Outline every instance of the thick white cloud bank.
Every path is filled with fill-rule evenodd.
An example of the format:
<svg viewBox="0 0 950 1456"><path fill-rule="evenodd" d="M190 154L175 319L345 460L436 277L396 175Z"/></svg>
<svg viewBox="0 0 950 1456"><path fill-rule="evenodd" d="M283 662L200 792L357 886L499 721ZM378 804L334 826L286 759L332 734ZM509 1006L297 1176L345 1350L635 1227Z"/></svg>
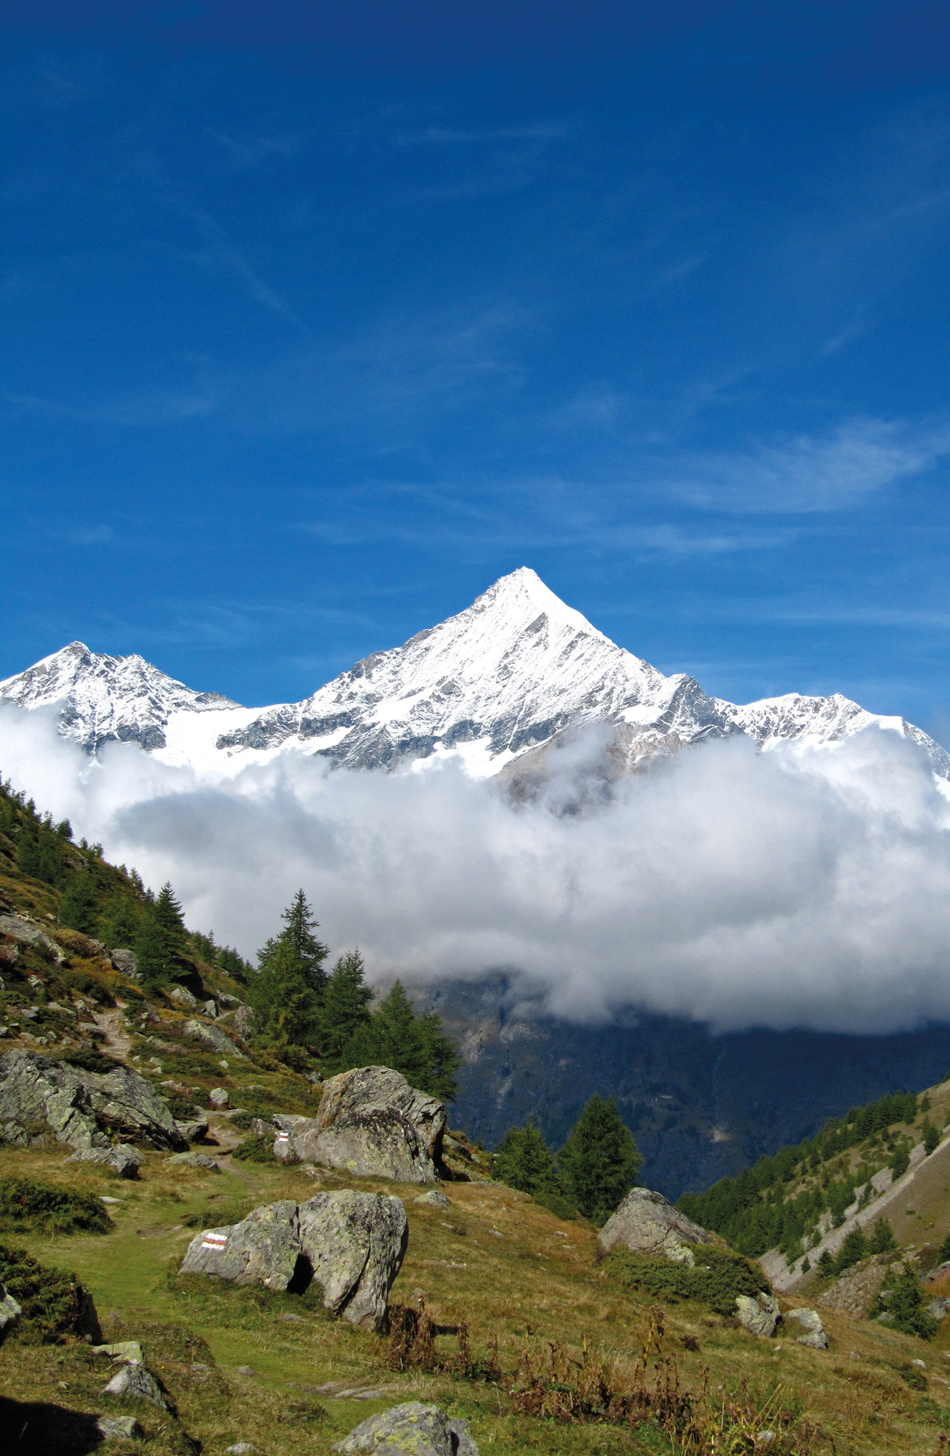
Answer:
<svg viewBox="0 0 950 1456"><path fill-rule="evenodd" d="M595 730L556 757L561 766L542 801L515 808L492 782L469 778L455 760L392 775L328 771L322 760L291 753L219 781L162 765L132 745L109 745L95 762L61 739L40 715L0 708L0 770L37 802L157 887L169 878L185 904L188 921L251 954L279 925L279 914L299 885L305 888L334 952L359 944L373 979L478 977L491 970L515 971L550 1013L595 1022L623 1004L702 1019L721 1029L760 1025L860 1032L887 1031L950 1018L950 804L915 747L893 733L871 729L828 751L759 753L749 740L715 741L614 786L613 798L567 814L604 746Z"/></svg>

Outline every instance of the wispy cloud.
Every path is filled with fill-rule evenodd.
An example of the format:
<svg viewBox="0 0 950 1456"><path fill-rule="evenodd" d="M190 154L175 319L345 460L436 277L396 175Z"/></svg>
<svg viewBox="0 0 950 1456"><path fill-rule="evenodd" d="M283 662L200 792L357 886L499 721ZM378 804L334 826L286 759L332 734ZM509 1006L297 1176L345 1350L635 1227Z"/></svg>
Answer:
<svg viewBox="0 0 950 1456"><path fill-rule="evenodd" d="M705 509L744 513L802 514L839 511L850 507L900 480L929 471L950 454L950 422L917 425L873 419L858 419L847 421L823 436L802 434L752 446L748 451L714 452L674 458L664 470L668 472L665 484L670 494Z"/></svg>

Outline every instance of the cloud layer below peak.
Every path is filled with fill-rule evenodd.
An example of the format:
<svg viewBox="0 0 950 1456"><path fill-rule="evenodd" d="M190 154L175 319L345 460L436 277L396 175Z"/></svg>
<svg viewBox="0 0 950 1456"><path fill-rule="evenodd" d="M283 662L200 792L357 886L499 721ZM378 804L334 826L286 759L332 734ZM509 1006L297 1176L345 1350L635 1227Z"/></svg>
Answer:
<svg viewBox="0 0 950 1456"><path fill-rule="evenodd" d="M400 975L414 983L505 970L522 978L525 998L551 1013L582 1022L606 1019L621 1005L698 1018L720 1029L762 1025L871 1033L950 1019L950 803L914 746L889 731L868 730L830 751L760 753L746 740L709 743L621 782L607 801L599 791L604 735L593 729L560 754L542 799L515 808L492 782L472 780L453 760L398 774L329 772L320 760L289 753L221 782L162 765L131 745L112 745L94 762L62 740L40 715L0 709L0 767L44 809L70 817L77 833L102 842L109 858L135 866L153 887L170 878L185 903L188 922L252 953L279 924L279 912L303 884L335 952L359 943L374 980Z"/></svg>

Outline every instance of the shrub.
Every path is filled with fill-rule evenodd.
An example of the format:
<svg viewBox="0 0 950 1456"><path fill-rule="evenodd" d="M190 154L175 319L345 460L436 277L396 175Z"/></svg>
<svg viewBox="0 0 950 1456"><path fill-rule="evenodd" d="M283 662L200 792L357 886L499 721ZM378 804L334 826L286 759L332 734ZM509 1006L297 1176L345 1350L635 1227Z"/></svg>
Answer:
<svg viewBox="0 0 950 1456"><path fill-rule="evenodd" d="M553 1189L540 1189L535 1192L533 1196L535 1203L551 1212L557 1217L565 1221L572 1221L577 1219L579 1211L576 1206L565 1196Z"/></svg>
<svg viewBox="0 0 950 1456"><path fill-rule="evenodd" d="M25 1251L0 1244L0 1279L9 1293L21 1305L22 1317L15 1328L15 1338L27 1344L54 1343L92 1331L90 1315L94 1315L91 1296L74 1274L62 1272L43 1265Z"/></svg>
<svg viewBox="0 0 950 1456"><path fill-rule="evenodd" d="M892 1170L894 1181L900 1178L907 1170L909 1166L909 1153L905 1144L901 1143L896 1148L889 1162L889 1166Z"/></svg>
<svg viewBox="0 0 950 1456"><path fill-rule="evenodd" d="M693 1267L648 1255L622 1250L611 1253L603 1263L611 1276L626 1287L641 1290L656 1297L695 1300L723 1315L734 1315L736 1297L742 1294L755 1296L771 1287L760 1269L738 1255L706 1246L694 1252L698 1262Z"/></svg>
<svg viewBox="0 0 950 1456"><path fill-rule="evenodd" d="M895 1329L928 1340L933 1339L941 1324L929 1315L924 1307L922 1291L916 1275L911 1270L900 1274L892 1273L886 1277L880 1293L870 1310L871 1318L884 1314L890 1317L887 1322Z"/></svg>
<svg viewBox="0 0 950 1456"><path fill-rule="evenodd" d="M885 1216L881 1216L875 1222L872 1237L870 1243L870 1253L875 1254L887 1253L897 1248L897 1244L889 1221Z"/></svg>
<svg viewBox="0 0 950 1456"><path fill-rule="evenodd" d="M867 1257L868 1251L867 1241L861 1229L857 1227L849 1232L843 1242L837 1259L835 1263L835 1271L838 1275L844 1270L857 1264Z"/></svg>
<svg viewBox="0 0 950 1456"><path fill-rule="evenodd" d="M274 1160L272 1140L258 1135L247 1140L234 1150L233 1157L239 1160L260 1163L272 1163Z"/></svg>
<svg viewBox="0 0 950 1456"><path fill-rule="evenodd" d="M106 1074L116 1071L122 1064L113 1058L93 1048L78 1051L62 1059L69 1065L79 1070L100 1074Z"/></svg>
<svg viewBox="0 0 950 1456"><path fill-rule="evenodd" d="M0 1230L21 1230L26 1226L32 1231L48 1234L67 1234L79 1230L96 1233L108 1233L114 1226L101 1202L93 1196L25 1178L7 1177L0 1180Z"/></svg>

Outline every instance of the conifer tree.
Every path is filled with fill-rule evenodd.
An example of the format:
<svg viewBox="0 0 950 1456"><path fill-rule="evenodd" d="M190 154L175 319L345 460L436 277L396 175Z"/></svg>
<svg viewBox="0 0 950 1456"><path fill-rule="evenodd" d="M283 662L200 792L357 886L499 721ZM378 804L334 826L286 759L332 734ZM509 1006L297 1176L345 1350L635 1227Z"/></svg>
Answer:
<svg viewBox="0 0 950 1456"><path fill-rule="evenodd" d="M321 1049L328 1062L335 1063L359 1029L369 1025L370 1015L368 1008L373 998L373 991L365 982L365 968L359 949L340 956L329 975L324 992L321 1025Z"/></svg>
<svg viewBox="0 0 950 1456"><path fill-rule="evenodd" d="M881 1254L896 1249L897 1245L889 1219L885 1216L880 1216L875 1222L871 1239L869 1245L869 1253L874 1254Z"/></svg>
<svg viewBox="0 0 950 1456"><path fill-rule="evenodd" d="M510 1129L497 1147L492 1177L511 1187L530 1194L555 1186L554 1161L541 1132L534 1125L532 1118L524 1127Z"/></svg>
<svg viewBox="0 0 950 1456"><path fill-rule="evenodd" d="M397 979L386 996L372 1012L367 1023L361 1025L341 1053L345 1067L383 1065L402 1073L413 1087L449 1102L454 1101L458 1090L453 1074L462 1061L453 1040L445 1034L441 1020L435 1013L429 1012L417 1017L401 983Z"/></svg>
<svg viewBox="0 0 950 1456"><path fill-rule="evenodd" d="M93 935L97 927L99 915L99 903L92 875L87 871L75 875L62 897L59 906L59 919L63 925L87 935Z"/></svg>
<svg viewBox="0 0 950 1456"><path fill-rule="evenodd" d="M292 1048L303 1050L316 1046L319 1036L321 1007L319 999L302 966L293 944L288 940L280 939L270 942L261 955L259 968L251 983L250 999L258 1019L258 1036L267 1044L285 1054Z"/></svg>
<svg viewBox="0 0 950 1456"><path fill-rule="evenodd" d="M138 974L144 986L153 988L170 981L181 967L181 959L186 953L186 938L181 906L177 900L170 884L166 882L157 898L147 899L145 913L141 920L134 946L138 964Z"/></svg>
<svg viewBox="0 0 950 1456"><path fill-rule="evenodd" d="M291 904L281 915L286 927L277 938L279 942L289 944L293 949L302 972L316 991L321 992L326 985L327 975L323 967L323 962L328 954L328 947L317 939L314 933L318 928L318 923L307 900L304 890L300 888L296 894Z"/></svg>
<svg viewBox="0 0 950 1456"><path fill-rule="evenodd" d="M141 916L137 912L129 895L121 895L112 903L102 938L110 948L130 948L134 945L139 932Z"/></svg>
<svg viewBox="0 0 950 1456"><path fill-rule="evenodd" d="M585 1106L577 1123L557 1158L557 1164L567 1192L587 1218L599 1225L604 1224L634 1184L637 1171L642 1161L634 1138L623 1122L612 1098L606 1101L595 1095Z"/></svg>

